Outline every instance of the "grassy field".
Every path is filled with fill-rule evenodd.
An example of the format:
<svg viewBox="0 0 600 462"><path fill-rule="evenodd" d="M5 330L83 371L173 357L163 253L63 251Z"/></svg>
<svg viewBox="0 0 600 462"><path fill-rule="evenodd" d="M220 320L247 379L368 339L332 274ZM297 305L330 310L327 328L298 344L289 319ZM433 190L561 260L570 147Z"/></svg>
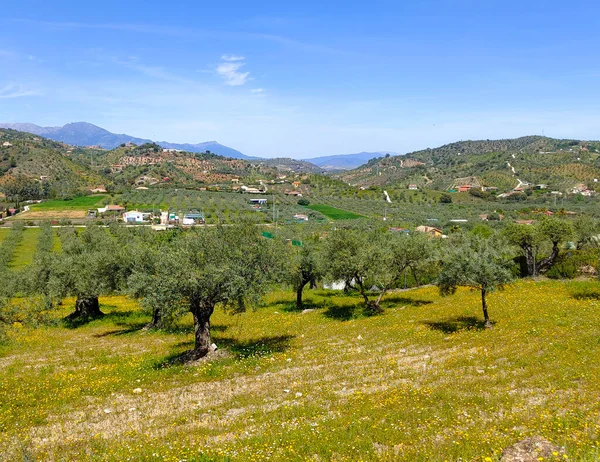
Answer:
<svg viewBox="0 0 600 462"><path fill-rule="evenodd" d="M389 295L383 316L364 317L359 298L326 291L308 291L307 302L314 312L294 312L292 292L273 292L257 311L233 317L218 311L213 320L214 340L225 354L193 366L174 365L169 361L192 346L191 319L185 318L169 332L145 332L140 329L149 319L134 302L121 296L101 299L106 318L78 327L57 324L36 329L15 326L10 345L0 348L0 453L8 460L315 460L496 461L505 447L529 435L540 435L566 448L569 460L599 460L600 380L600 288L596 282L523 281L488 297L494 329L482 329L478 293L462 290L452 297L440 298L434 286ZM73 300L67 300L55 317L60 319L72 308Z"/></svg>
<svg viewBox="0 0 600 462"><path fill-rule="evenodd" d="M105 195L94 195L90 196L85 196L79 197L69 200L50 200L30 206L32 211L45 210L87 210L91 208L97 208L102 201L108 196Z"/></svg>
<svg viewBox="0 0 600 462"><path fill-rule="evenodd" d="M339 209L331 206L319 204L312 204L307 207L310 209L319 212L329 218L333 220L339 220L354 219L363 218L362 216L348 211Z"/></svg>
<svg viewBox="0 0 600 462"><path fill-rule="evenodd" d="M23 238L15 250L14 258L10 268L17 269L21 269L30 264L33 259L37 245L40 232L40 228L32 228L23 230Z"/></svg>

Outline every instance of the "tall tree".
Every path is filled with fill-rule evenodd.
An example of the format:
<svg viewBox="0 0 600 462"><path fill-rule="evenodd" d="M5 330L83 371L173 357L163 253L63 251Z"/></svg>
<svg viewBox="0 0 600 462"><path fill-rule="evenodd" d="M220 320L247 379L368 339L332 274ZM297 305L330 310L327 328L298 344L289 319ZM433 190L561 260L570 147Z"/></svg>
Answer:
<svg viewBox="0 0 600 462"><path fill-rule="evenodd" d="M487 297L488 293L504 286L512 281L514 277L510 269L511 261L504 243L495 238L485 239L478 236L466 235L453 241L444 255L442 269L438 279L438 286L442 296L454 294L459 286L463 286L480 291L483 314L486 328L492 327L488 312Z"/></svg>

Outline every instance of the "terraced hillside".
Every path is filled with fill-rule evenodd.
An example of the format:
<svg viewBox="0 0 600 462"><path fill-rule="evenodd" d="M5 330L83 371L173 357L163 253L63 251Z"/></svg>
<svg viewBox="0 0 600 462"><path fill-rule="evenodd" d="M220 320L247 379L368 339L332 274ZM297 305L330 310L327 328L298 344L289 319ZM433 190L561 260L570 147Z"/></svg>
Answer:
<svg viewBox="0 0 600 462"><path fill-rule="evenodd" d="M529 136L515 139L501 140L463 141L407 154L403 156L394 156L375 159L363 166L339 176L346 182L359 185L392 185L406 187L410 184L440 190L449 189L455 182L456 178L474 176L481 178L483 185L496 187L502 190L510 190L519 184L518 179L532 183L546 183L553 189L564 190L578 183L592 183L595 178L600 178L600 142L594 141L561 140L537 136Z"/></svg>

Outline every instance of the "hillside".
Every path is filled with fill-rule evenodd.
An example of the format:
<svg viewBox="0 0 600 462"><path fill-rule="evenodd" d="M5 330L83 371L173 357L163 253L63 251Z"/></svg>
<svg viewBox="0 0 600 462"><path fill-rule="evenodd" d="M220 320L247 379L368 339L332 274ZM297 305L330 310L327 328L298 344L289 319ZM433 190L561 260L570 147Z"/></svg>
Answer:
<svg viewBox="0 0 600 462"><path fill-rule="evenodd" d="M29 123L0 123L0 128L6 128L31 133L75 146L96 146L106 149L113 149L123 144L131 143L140 145L153 142L152 140L134 137L130 135L112 133L102 128L86 122L68 123L62 127L42 127ZM251 158L232 148L222 145L215 141L210 141L194 144L184 144L161 141L157 143L165 148L174 149L191 152L204 152L209 151L216 154L229 157L244 159L251 159Z"/></svg>
<svg viewBox="0 0 600 462"><path fill-rule="evenodd" d="M32 179L44 182L53 186L71 190L79 188L100 184L105 180L101 175L92 171L83 164L71 158L72 150L70 146L33 135L12 130L0 129L0 170L2 177L1 181L20 175Z"/></svg>
<svg viewBox="0 0 600 462"><path fill-rule="evenodd" d="M140 329L150 320L134 300L123 297L102 297L103 318L71 329L57 321L72 310L74 299L68 299L52 316L57 322L40 329L25 326L15 330L13 344L0 349L0 451L10 460L72 460L90 460L90 454L101 454L103 460L273 460L355 460L358 453L365 460L439 461L444 460L499 461L501 450L528 436L539 435L566 449L569 460L596 461L600 381L596 283L523 281L489 297L495 329L481 329L478 293L462 289L453 297L441 298L436 288L431 287L389 295L384 316L361 317L359 296L327 291L310 291L306 298L313 310L305 314L292 310L294 295L291 291L270 293L261 309L234 317L216 309L214 341L222 354L189 367L171 362L194 341L190 316L165 332Z"/></svg>
<svg viewBox="0 0 600 462"><path fill-rule="evenodd" d="M230 185L233 180L238 179L244 182L253 182L263 178L274 179L277 173L275 168L244 160L225 157L208 152L202 153L193 153L166 149L154 143L147 143L139 146L121 146L110 151L95 151L91 161L101 165L105 174L117 183L129 184L148 185L165 182L191 185L196 183L209 184L225 183ZM82 157L85 161L85 152Z"/></svg>
<svg viewBox="0 0 600 462"><path fill-rule="evenodd" d="M262 159L253 161L254 163L278 169L283 172L314 173L324 173L326 170L306 160L300 160L289 158L274 158L272 159Z"/></svg>
<svg viewBox="0 0 600 462"><path fill-rule="evenodd" d="M436 148L417 151L401 156L394 156L375 159L354 170L344 173L339 176L343 181L354 184L367 186L374 185L388 185L404 187L411 183L433 189L444 190L452 186L457 178L478 177L485 186L492 186L504 190L510 190L519 184L519 179L535 184L543 183L554 189L564 190L578 183L589 183L600 176L600 165L599 158L600 142L594 141L563 140L537 136L529 136L515 139L498 140L464 141L453 143Z"/></svg>

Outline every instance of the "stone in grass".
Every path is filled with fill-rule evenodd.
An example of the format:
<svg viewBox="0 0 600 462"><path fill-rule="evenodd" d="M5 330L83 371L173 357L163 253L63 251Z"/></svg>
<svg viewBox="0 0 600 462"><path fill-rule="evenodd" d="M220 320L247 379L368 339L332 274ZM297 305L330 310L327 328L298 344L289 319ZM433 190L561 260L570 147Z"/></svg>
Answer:
<svg viewBox="0 0 600 462"><path fill-rule="evenodd" d="M501 457L500 462L537 462L540 460L557 460L560 456L564 455L564 450L545 439L538 436L534 436L518 442L504 450Z"/></svg>
<svg viewBox="0 0 600 462"><path fill-rule="evenodd" d="M142 389L140 388L135 388L133 391L133 393L138 394L142 393Z"/></svg>

